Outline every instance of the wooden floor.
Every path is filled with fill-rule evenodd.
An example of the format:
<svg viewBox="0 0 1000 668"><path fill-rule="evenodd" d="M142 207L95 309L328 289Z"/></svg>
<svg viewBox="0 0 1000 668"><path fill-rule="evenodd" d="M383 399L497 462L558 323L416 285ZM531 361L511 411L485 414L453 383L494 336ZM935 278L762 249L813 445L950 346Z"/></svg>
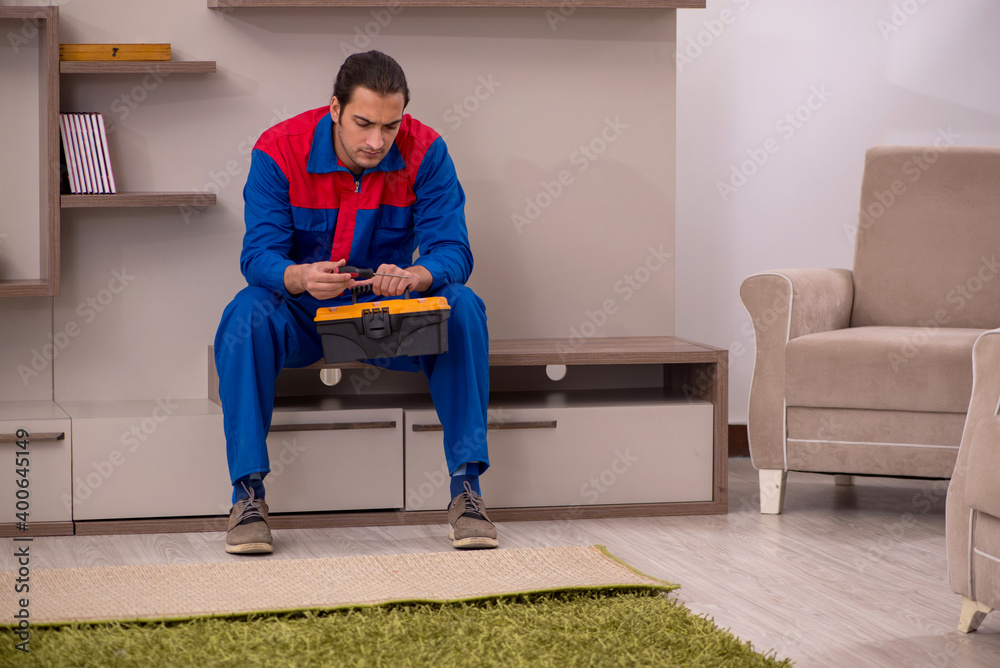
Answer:
<svg viewBox="0 0 1000 668"><path fill-rule="evenodd" d="M717 516L504 523L499 526L501 548L600 544L641 571L683 585L675 595L696 613L706 614L760 651L772 650L804 667L819 666L861 668L1000 666L1000 611L991 614L976 634L964 635L956 632L961 598L950 591L946 571L944 511L946 483L858 478L854 487L834 487L831 477L790 473L784 515L760 516L755 473L748 459L730 459L730 514ZM218 561L241 558L297 558L451 550L443 526L407 526L401 527L275 531L276 552L268 557L235 557L224 553L222 533L36 538L31 548L31 568ZM5 550L4 568L11 568L10 550ZM487 503L489 475L483 479Z"/></svg>

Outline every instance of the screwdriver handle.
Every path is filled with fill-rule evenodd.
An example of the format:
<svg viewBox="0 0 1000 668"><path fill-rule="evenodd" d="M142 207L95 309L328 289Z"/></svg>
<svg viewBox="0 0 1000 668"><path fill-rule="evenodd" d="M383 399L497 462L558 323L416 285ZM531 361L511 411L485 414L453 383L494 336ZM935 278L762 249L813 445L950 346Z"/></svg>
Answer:
<svg viewBox="0 0 1000 668"><path fill-rule="evenodd" d="M334 273L339 273L350 274L354 278L359 278L366 280L374 277L375 276L381 276L399 278L409 278L409 276L398 274L377 273L373 269L367 268L361 268L350 266L342 266L344 267L335 268Z"/></svg>
<svg viewBox="0 0 1000 668"><path fill-rule="evenodd" d="M350 266L342 266L335 269L334 273L339 273L350 274L354 278L360 278L364 280L372 278L374 275L373 269L367 268L361 268Z"/></svg>

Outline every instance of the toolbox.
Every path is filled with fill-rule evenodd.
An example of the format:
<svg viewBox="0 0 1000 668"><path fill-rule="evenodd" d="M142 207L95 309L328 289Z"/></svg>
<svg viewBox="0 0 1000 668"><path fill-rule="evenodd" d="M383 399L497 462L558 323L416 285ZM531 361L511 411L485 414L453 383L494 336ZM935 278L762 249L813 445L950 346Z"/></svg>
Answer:
<svg viewBox="0 0 1000 668"><path fill-rule="evenodd" d="M447 321L451 309L445 297L428 297L424 298L383 300L318 309L315 320L321 339L324 357L327 364L377 358L439 354L448 351Z"/></svg>

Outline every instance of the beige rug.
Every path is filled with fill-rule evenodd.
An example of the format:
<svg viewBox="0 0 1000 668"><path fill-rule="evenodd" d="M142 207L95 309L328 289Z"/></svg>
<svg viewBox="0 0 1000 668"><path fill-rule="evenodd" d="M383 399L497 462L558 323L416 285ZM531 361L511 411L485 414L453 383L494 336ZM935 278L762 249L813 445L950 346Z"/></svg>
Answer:
<svg viewBox="0 0 1000 668"><path fill-rule="evenodd" d="M224 616L255 612L272 612L345 607L407 601L457 601L530 592L604 588L653 588L667 591L677 587L636 571L608 553L602 546L578 546L306 559L241 558L215 563L126 566L31 570L31 624L55 624L84 621L184 619L201 616ZM0 572L0 590L4 597L14 591L16 572Z"/></svg>

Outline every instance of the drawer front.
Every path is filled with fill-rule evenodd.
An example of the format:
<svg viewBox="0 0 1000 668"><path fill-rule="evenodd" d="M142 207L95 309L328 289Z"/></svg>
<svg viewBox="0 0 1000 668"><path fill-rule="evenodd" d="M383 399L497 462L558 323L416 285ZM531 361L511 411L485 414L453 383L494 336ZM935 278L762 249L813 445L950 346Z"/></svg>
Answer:
<svg viewBox="0 0 1000 668"><path fill-rule="evenodd" d="M18 523L17 513L27 508L27 523L63 521L72 521L71 476L72 456L71 421L67 418L50 420L0 421L0 523ZM20 488L17 481L23 478L18 473L18 459L25 460L26 452L28 488ZM27 430L30 436L26 450L17 445L19 429Z"/></svg>
<svg viewBox="0 0 1000 668"><path fill-rule="evenodd" d="M294 512L381 509L398 509L403 507L403 410L390 408L372 410L275 412L267 441L271 471L264 480L270 512Z"/></svg>
<svg viewBox="0 0 1000 668"><path fill-rule="evenodd" d="M635 406L538 408L505 411L498 407L490 413L501 416L496 429L490 429L488 437L491 467L482 479L483 495L488 508L711 501L713 486L713 409L711 403L694 403ZM443 433L432 429L440 423L433 411L406 412L406 510L441 510L450 502L449 480L443 452Z"/></svg>
<svg viewBox="0 0 1000 668"><path fill-rule="evenodd" d="M164 417L156 412L144 417L73 417L74 455L73 482L75 520L217 515L228 511L231 494L221 413L198 415L175 414Z"/></svg>

